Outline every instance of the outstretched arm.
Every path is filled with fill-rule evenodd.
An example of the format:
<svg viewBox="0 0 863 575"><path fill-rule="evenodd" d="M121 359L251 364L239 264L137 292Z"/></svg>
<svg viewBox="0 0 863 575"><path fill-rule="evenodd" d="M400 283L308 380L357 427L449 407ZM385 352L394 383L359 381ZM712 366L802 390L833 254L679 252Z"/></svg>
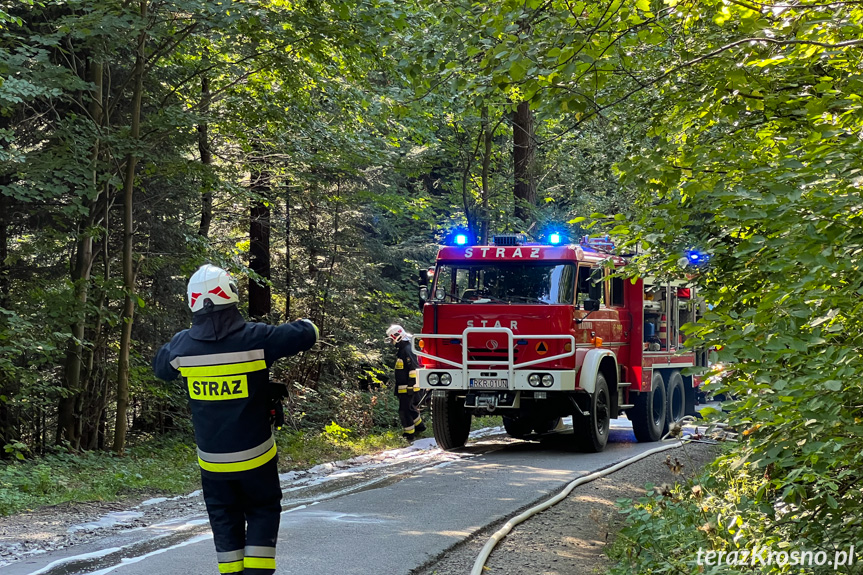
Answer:
<svg viewBox="0 0 863 575"><path fill-rule="evenodd" d="M281 358L295 355L314 346L319 336L318 328L309 320L300 320L277 326L267 326L268 332L264 344L266 359L268 365Z"/></svg>

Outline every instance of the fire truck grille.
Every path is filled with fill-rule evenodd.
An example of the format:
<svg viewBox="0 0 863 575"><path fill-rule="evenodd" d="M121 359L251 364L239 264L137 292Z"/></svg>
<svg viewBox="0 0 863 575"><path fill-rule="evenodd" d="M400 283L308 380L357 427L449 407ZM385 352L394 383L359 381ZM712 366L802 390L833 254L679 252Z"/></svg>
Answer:
<svg viewBox="0 0 863 575"><path fill-rule="evenodd" d="M508 351L505 349L491 350L483 348L468 348L468 359L471 361L508 361ZM517 361L519 353L519 349L515 349L513 353L514 357L514 361Z"/></svg>

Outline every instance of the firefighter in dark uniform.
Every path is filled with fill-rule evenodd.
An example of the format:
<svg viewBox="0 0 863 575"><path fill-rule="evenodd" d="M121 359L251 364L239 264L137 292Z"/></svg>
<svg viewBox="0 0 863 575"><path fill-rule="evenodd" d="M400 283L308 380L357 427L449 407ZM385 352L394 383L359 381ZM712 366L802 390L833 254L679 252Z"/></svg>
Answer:
<svg viewBox="0 0 863 575"><path fill-rule="evenodd" d="M202 478L202 486L216 548L219 572L246 575L273 574L275 570L275 549L280 519L282 494L278 477L276 445L270 424L270 415L274 397L280 396L269 379L269 368L276 360L310 349L318 340L318 328L307 319L277 326L245 322L237 308L238 298L235 282L224 269L205 264L191 277L188 287L188 302L193 314L192 327L177 334L160 349L152 363L156 376L167 381L182 375L188 393Z"/></svg>
<svg viewBox="0 0 863 575"><path fill-rule="evenodd" d="M399 325L391 325L387 331L387 337L397 346L397 359L395 365L395 392L399 402L399 416L403 431L403 436L410 441L414 439L418 433L422 433L426 429L419 412L420 389L417 380L417 373L418 361L411 348L410 335Z"/></svg>

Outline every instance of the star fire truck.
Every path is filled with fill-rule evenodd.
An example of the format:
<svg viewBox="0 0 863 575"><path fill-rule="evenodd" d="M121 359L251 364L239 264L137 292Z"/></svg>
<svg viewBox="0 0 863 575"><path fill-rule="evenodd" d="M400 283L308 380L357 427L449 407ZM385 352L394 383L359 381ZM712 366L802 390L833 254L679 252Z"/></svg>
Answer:
<svg viewBox="0 0 863 575"><path fill-rule="evenodd" d="M684 369L706 364L706 354L681 348L685 336L679 328L704 312L696 298L695 287L682 282L661 282L653 278L625 279L613 273L627 262L612 253L613 245L584 239L578 244L565 245L560 234L551 234L546 245L527 244L521 236L496 236L490 245L467 245L466 236L458 236L455 245L440 248L435 267L421 280L420 300L423 310L423 332L412 337L413 348L423 363L416 375L421 388L431 390L434 438L444 450L465 446L473 415L501 415L507 434L517 438L537 438L561 429L561 418L572 415L574 443L580 450L598 452L606 448L611 420L624 412L632 422L635 437L642 442L658 441L675 421L695 412L695 394L698 381Z"/></svg>

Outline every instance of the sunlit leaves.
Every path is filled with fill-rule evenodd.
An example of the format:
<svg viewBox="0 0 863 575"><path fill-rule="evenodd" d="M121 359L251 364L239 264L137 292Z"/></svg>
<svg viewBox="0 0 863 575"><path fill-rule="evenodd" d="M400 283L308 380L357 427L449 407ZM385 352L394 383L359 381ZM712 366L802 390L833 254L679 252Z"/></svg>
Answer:
<svg viewBox="0 0 863 575"><path fill-rule="evenodd" d="M796 509L798 520L762 529L759 525L735 535L735 541L758 542L769 529L779 528L787 539L819 543L825 540L851 542L842 518L852 517L856 526L863 510L844 488L855 481L860 467L861 435L847 432L859 424L858 400L863 370L859 289L863 281L860 259L848 255L863 251L863 210L857 177L863 151L858 135L863 128L856 61L860 59L863 9L857 6L806 8L806 2L793 9L756 11L734 3L709 2L675 16L674 25L684 27L693 43L677 37L671 46L714 56L680 67L673 59L665 65L676 71L656 86L660 94L653 107L655 146L645 148L620 167L626 179L645 191L640 222L617 224L617 231L635 235L651 247L643 262L656 273L693 273L678 267L679 254L691 244L711 252L711 266L695 273L713 310L693 333L693 345L722 345L718 358L735 366L726 388L739 399L729 419L742 429L755 429L731 456L769 470L770 489ZM770 38L777 42L749 41L753 38Z"/></svg>

